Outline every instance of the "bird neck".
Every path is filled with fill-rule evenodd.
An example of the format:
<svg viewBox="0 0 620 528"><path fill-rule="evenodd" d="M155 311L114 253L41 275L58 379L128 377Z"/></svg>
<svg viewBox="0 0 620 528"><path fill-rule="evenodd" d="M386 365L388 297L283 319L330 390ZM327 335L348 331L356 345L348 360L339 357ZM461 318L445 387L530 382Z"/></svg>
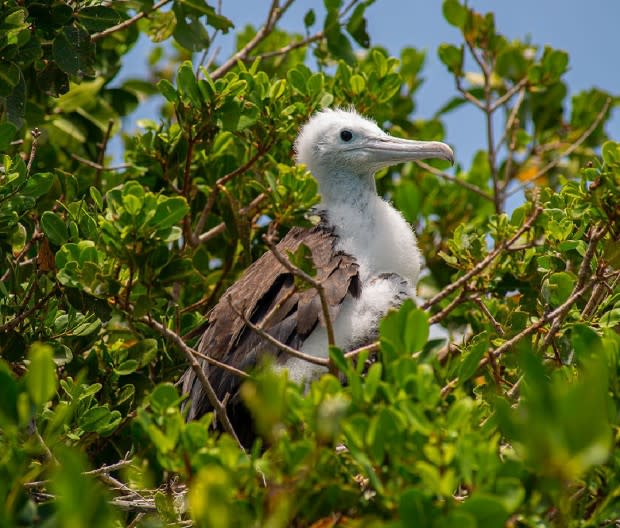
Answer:
<svg viewBox="0 0 620 528"><path fill-rule="evenodd" d="M324 178L320 176L316 178L319 184L319 191L321 195L323 206L328 209L339 208L347 208L355 210L359 210L362 216L368 214L368 210L373 202L379 199L376 189L376 185L373 174L356 174L345 171L332 173Z"/></svg>

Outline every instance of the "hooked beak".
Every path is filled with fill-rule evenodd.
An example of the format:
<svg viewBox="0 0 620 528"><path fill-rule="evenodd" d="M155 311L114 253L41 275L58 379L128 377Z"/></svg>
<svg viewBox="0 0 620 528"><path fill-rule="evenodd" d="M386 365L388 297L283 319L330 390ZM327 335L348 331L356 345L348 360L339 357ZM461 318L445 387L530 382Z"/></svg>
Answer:
<svg viewBox="0 0 620 528"><path fill-rule="evenodd" d="M434 141L420 141L403 139L386 135L382 137L369 138L364 144L362 148L370 153L372 160L378 165L384 167L399 163L432 158L446 160L453 164L454 162L454 154L451 148L445 143Z"/></svg>

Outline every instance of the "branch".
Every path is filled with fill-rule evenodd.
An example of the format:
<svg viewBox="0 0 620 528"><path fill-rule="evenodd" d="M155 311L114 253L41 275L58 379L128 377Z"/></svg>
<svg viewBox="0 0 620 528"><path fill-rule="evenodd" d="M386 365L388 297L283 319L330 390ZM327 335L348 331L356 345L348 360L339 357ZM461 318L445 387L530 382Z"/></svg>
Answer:
<svg viewBox="0 0 620 528"><path fill-rule="evenodd" d="M456 75L455 80L457 90L462 94L464 98L473 104L481 110L485 110L484 104L474 96L462 86L461 77Z"/></svg>
<svg viewBox="0 0 620 528"><path fill-rule="evenodd" d="M533 212L520 229L508 240L503 242L490 253L472 269L453 283L449 285L429 300L422 305L422 309L426 310L449 295L487 267L501 252L511 246L527 231L531 228L534 222L543 210L539 204L535 204Z"/></svg>
<svg viewBox="0 0 620 528"><path fill-rule="evenodd" d="M280 253L270 236L262 236L264 240L277 260L294 275L302 279L316 289L320 299L322 311L328 339L328 344L331 346L335 345L334 331L328 304L323 284L294 265Z"/></svg>
<svg viewBox="0 0 620 528"><path fill-rule="evenodd" d="M598 243L607 231L608 225L602 225L599 230L593 229L589 243L578 273L578 278L572 292L571 297L576 292L582 289L588 277L591 272L590 265L596 251L596 247ZM571 305L565 305L563 310L558 313L550 329L543 342L542 347L544 349L549 345L571 307Z"/></svg>
<svg viewBox="0 0 620 528"><path fill-rule="evenodd" d="M97 163L100 166L96 168L95 185L98 189L101 187L101 174L103 167L105 153L112 129L114 123L114 119L109 119L107 128L102 142L99 146L99 153Z"/></svg>
<svg viewBox="0 0 620 528"><path fill-rule="evenodd" d="M31 171L32 165L35 158L38 147L38 139L41 135L41 131L36 127L31 130L32 140L31 149L27 164L27 168L26 175L29 176Z"/></svg>
<svg viewBox="0 0 620 528"><path fill-rule="evenodd" d="M329 361L325 359L303 353L289 346L275 338L258 325L256 325L249 320L242 311L235 306L230 295L226 297L226 299L229 305L236 315L240 317L248 327L279 350L285 353L314 364L326 367L329 367Z"/></svg>
<svg viewBox="0 0 620 528"><path fill-rule="evenodd" d="M228 417L225 406L222 405L215 392L205 373L196 359L193 349L188 346L180 337L180 336L149 316L145 316L140 320L176 344L184 353L192 369L200 381L211 405L216 412L216 417L226 432L232 436L243 451L244 449ZM224 363L217 366L224 366Z"/></svg>
<svg viewBox="0 0 620 528"><path fill-rule="evenodd" d="M573 292L565 302L553 311L546 314L535 323L526 328L520 332L491 352L494 358L498 358L509 349L524 338L532 334L547 323L554 319L565 310L567 306L570 307L591 285L593 281L589 281L578 290ZM488 363L488 358L483 358L480 362L478 366L480 368Z"/></svg>
<svg viewBox="0 0 620 528"><path fill-rule="evenodd" d="M528 78L526 76L518 82L518 83L514 85L503 95L498 98L491 104L490 111L493 112L502 105L507 102L510 98L527 85Z"/></svg>
<svg viewBox="0 0 620 528"><path fill-rule="evenodd" d="M215 204L215 200L221 189L221 187L239 175L245 172L249 169L263 156L267 153L273 144L273 141L269 141L266 145L259 149L247 162L221 177L216 181L204 207L201 213L191 237L192 245L197 246L200 242L200 234L203 229L209 214Z"/></svg>
<svg viewBox="0 0 620 528"><path fill-rule="evenodd" d="M216 226L212 228L208 231L198 236L198 239L201 244L221 234L226 231L226 223L222 222ZM263 193L261 193L247 206L241 209L239 212L240 215L249 215L254 214L260 204L267 196Z"/></svg>
<svg viewBox="0 0 620 528"><path fill-rule="evenodd" d="M151 10L140 12L128 19L116 25L97 33L92 34L90 38L93 43L115 32L120 31L130 26L151 13L159 9L172 0L161 0L152 6Z"/></svg>
<svg viewBox="0 0 620 528"><path fill-rule="evenodd" d="M92 161L84 158L72 153L71 158L77 161L95 169L98 171L112 171L121 170L127 168L132 165L128 163L122 163L115 166L107 167L97 162Z"/></svg>
<svg viewBox="0 0 620 528"><path fill-rule="evenodd" d="M608 98L600 111L597 115L592 123L577 140L568 147L554 160L550 162L536 173L536 174L525 183L506 193L506 198L522 191L531 183L539 179L551 170L560 164L563 158L573 153L594 131L601 123L610 106L612 99Z"/></svg>
<svg viewBox="0 0 620 528"><path fill-rule="evenodd" d="M250 53L270 34L281 17L291 5L294 0L287 0L281 8L278 0L272 0L269 10L266 22L264 24L247 44L210 74L211 77L214 81L223 76L235 66L238 61L246 61Z"/></svg>
<svg viewBox="0 0 620 528"><path fill-rule="evenodd" d="M286 46L280 48L276 50L252 56L247 57L247 60L252 62L258 59L260 60L272 58L283 55L285 55L294 50L312 43L323 39L325 35L323 31L320 31L315 34L299 41L294 42Z"/></svg>
<svg viewBox="0 0 620 528"><path fill-rule="evenodd" d="M473 192L487 200L493 201L493 198L490 194L476 186L464 180L459 179L436 168L421 160L416 160L415 163L423 169L433 174L453 183Z"/></svg>
<svg viewBox="0 0 620 528"><path fill-rule="evenodd" d="M32 314L39 310L50 298L54 296L56 288L53 288L50 292L43 297L37 301L33 307L27 310L22 312L4 324L0 326L0 333L4 333L13 329L20 324L23 320L27 318Z"/></svg>

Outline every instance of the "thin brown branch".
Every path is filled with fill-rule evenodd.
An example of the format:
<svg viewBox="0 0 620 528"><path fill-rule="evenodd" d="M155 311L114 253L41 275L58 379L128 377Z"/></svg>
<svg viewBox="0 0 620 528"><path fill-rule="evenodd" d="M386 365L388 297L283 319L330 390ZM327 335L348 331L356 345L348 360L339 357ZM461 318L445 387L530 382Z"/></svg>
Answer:
<svg viewBox="0 0 620 528"><path fill-rule="evenodd" d="M195 246L201 243L200 236L209 215L215 203L216 198L223 186L230 181L248 170L263 156L267 153L273 144L273 141L269 141L266 145L259 149L247 162L221 177L216 181L212 191L209 195L197 222L191 237L191 244Z"/></svg>
<svg viewBox="0 0 620 528"><path fill-rule="evenodd" d="M438 323L442 320L451 312L458 306L469 300L466 295L466 291L465 289L443 309L439 312L430 317L428 321L429 325Z"/></svg>
<svg viewBox="0 0 620 528"><path fill-rule="evenodd" d="M499 149L503 143L509 135L514 126L517 119L518 113L524 101L526 92L525 88L522 88L519 93L517 100L512 109L506 122L502 135L498 141L497 148Z"/></svg>
<svg viewBox="0 0 620 528"><path fill-rule="evenodd" d="M28 160L26 173L28 177L31 171L32 165L34 161L38 147L38 139L41 135L41 131L36 127L31 130L32 141L30 154Z"/></svg>
<svg viewBox="0 0 620 528"><path fill-rule="evenodd" d="M582 289L588 278L591 274L590 265L595 254L597 245L607 231L608 225L603 225L598 229L592 228L590 240L579 269L577 280L573 290L572 294ZM554 337L572 305L565 305L562 310L556 315L551 327L543 342L542 347L544 349L548 346Z"/></svg>
<svg viewBox="0 0 620 528"><path fill-rule="evenodd" d="M107 167L101 164L87 159L72 153L71 158L83 164L93 168L99 171L113 171L125 169L132 165L128 163L122 163L115 166L111 166Z"/></svg>
<svg viewBox="0 0 620 528"><path fill-rule="evenodd" d="M484 303L479 297L473 297L472 300L482 311L489 320L495 329L498 334L503 337L505 336L505 331L491 313L488 308Z"/></svg>
<svg viewBox="0 0 620 528"><path fill-rule="evenodd" d="M56 292L55 287L50 292L36 302L33 307L20 313L10 320L4 324L0 326L0 333L2 333L10 331L17 327L22 321L26 319L31 315L39 310L50 298L54 296Z"/></svg>
<svg viewBox="0 0 620 528"><path fill-rule="evenodd" d="M492 353L495 358L499 358L503 354L524 338L532 334L549 322L553 320L568 307L572 306L577 299L590 287L592 283L589 280L582 288L574 292L564 303L554 310L545 315L537 321L517 334L494 350ZM479 364L480 368L488 363L488 358L483 358Z"/></svg>
<svg viewBox="0 0 620 528"><path fill-rule="evenodd" d="M99 153L97 162L98 166L96 170L95 181L95 186L99 189L101 186L101 173L103 169L103 165L106 151L110 136L114 123L114 119L109 119L106 131L102 142L99 146Z"/></svg>
<svg viewBox="0 0 620 528"><path fill-rule="evenodd" d="M514 85L501 96L496 99L490 106L490 111L493 112L509 100L518 92L524 88L527 84L528 79L525 77Z"/></svg>
<svg viewBox="0 0 620 528"><path fill-rule="evenodd" d="M374 342L363 346L345 353L344 356L347 359L356 357L365 352L373 353L380 351L380 344L379 340Z"/></svg>
<svg viewBox="0 0 620 528"><path fill-rule="evenodd" d="M471 191L489 201L493 201L493 198L490 194L476 186L464 180L459 179L436 168L423 161L416 160L416 164L423 169L435 175Z"/></svg>
<svg viewBox="0 0 620 528"><path fill-rule="evenodd" d="M200 243L204 243L209 240L225 232L227 227L226 223L222 222L204 233L200 234L198 238ZM265 193L261 193L247 206L241 209L239 212L240 215L245 215L249 216L254 214L258 208L259 204L267 197Z"/></svg>
<svg viewBox="0 0 620 528"><path fill-rule="evenodd" d="M153 7L147 11L140 12L128 19L116 25L97 33L92 34L90 38L93 43L111 34L124 29L132 25L141 19L147 16L153 12L159 9L171 1L172 0L161 0L152 6Z"/></svg>
<svg viewBox="0 0 620 528"><path fill-rule="evenodd" d="M531 183L541 178L554 168L560 164L563 158L572 154L595 130L599 126L606 114L613 99L608 98L600 111L595 118L591 125L583 132L581 136L561 153L559 154L557 158L550 162L541 169L531 178L525 183L511 190L510 192L506 193L506 198L523 191L530 183Z"/></svg>
<svg viewBox="0 0 620 528"><path fill-rule="evenodd" d="M235 306L230 295L226 297L226 299L232 309L244 322L248 327L266 341L282 352L314 364L326 367L328 367L329 363L328 359L321 358L304 353L289 346L275 338L258 325L256 325L249 320L242 311Z"/></svg>
<svg viewBox="0 0 620 528"><path fill-rule="evenodd" d="M142 321L149 326L159 332L162 336L171 338L175 343L187 353L189 353L204 360L211 365L228 371L237 376L244 378L250 377L247 373L232 366L226 363L221 362L207 355L202 353L186 344L181 336L162 325L148 318L143 318ZM172 339L172 335L177 336Z"/></svg>
<svg viewBox="0 0 620 528"><path fill-rule="evenodd" d="M455 80L455 84L458 91L462 94L465 99L473 104L481 110L484 110L484 104L474 96L466 89L462 85L461 77L456 75Z"/></svg>
<svg viewBox="0 0 620 528"><path fill-rule="evenodd" d="M308 45L312 43L323 39L325 36L323 31L320 31L299 41L291 43L276 50L271 51L252 56L247 57L247 60L252 62L257 59L261 60L275 57L285 55L294 50Z"/></svg>
<svg viewBox="0 0 620 528"><path fill-rule="evenodd" d="M535 203L533 212L520 229L509 239L503 242L490 253L471 270L451 284L447 286L441 291L422 305L422 309L426 310L452 293L465 284L473 277L483 271L501 252L514 244L523 234L529 230L542 211L542 207Z"/></svg>
<svg viewBox="0 0 620 528"><path fill-rule="evenodd" d="M216 417L226 432L232 436L243 451L244 449L229 419L225 408L218 398L211 384L201 366L196 359L195 351L184 342L179 335L148 316L144 316L140 320L177 345L184 353L193 371L200 381L203 388L211 405L215 411Z"/></svg>
<svg viewBox="0 0 620 528"><path fill-rule="evenodd" d="M210 74L211 78L215 80L222 77L236 65L238 61L246 61L251 52L272 32L276 24L292 3L294 0L287 0L281 8L278 0L272 0L267 17L267 19L263 25L249 42L227 60Z"/></svg>
<svg viewBox="0 0 620 528"><path fill-rule="evenodd" d="M324 322L327 334L328 344L331 346L335 345L335 339L333 326L324 287L322 283L316 280L302 270L295 266L285 257L279 252L271 236L263 236L263 240L265 241L272 253L279 262L294 275L305 281L317 291L320 299Z"/></svg>

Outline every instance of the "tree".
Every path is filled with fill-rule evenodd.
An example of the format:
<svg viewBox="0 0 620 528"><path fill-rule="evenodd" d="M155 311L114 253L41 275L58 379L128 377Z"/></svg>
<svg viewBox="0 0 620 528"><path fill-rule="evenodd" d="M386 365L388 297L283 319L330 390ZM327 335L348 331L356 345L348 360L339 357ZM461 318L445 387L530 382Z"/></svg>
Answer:
<svg viewBox="0 0 620 528"><path fill-rule="evenodd" d="M620 519L619 401L620 397L620 252L620 144L607 140L604 127L617 98L595 88L567 100L565 52L502 37L491 13L481 14L455 0L443 1L444 19L461 31L462 42L440 46L438 56L455 78L455 96L429 121L411 121L425 54L408 47L396 58L370 43L363 14L370 2L329 1L319 31L314 11L306 14L307 36L287 34L277 23L293 1L272 2L263 25L237 30L237 53L221 62L190 62L196 51L209 58L214 34L231 30L234 24L204 0L113 2L10 1L0 6L0 149L3 154L0 176L0 426L0 520L7 527L51 522L63 526L320 526L608 526ZM307 391L266 368L249 374L242 391L262 436L250 452L241 450L231 431L221 434L210 426L224 417L226 402L213 402L220 412L186 424L175 380L197 356L194 347L210 307L251 261L268 249L261 235L306 222L304 212L317 201L315 181L291 160L291 145L299 125L320 107L353 104L398 136L443 139L442 116L462 105L474 105L486 118L488 142L470 162L459 159L454 176L442 164L407 164L381 173L379 191L392 199L417 230L428 273L420 284L421 306L409 302L382 320L379 343L350 356L331 348L330 361L347 383L328 373ZM125 162L111 167L108 145L121 121L143 98L163 94L160 119L125 139ZM164 46L152 55L158 83L136 79L111 87L124 56L142 33ZM523 190L526 199L510 216L505 213L506 199ZM430 324L442 325L446 338L428 340ZM312 53L319 71L305 65ZM379 359L365 369L371 353ZM166 67L157 66L163 49Z"/></svg>

